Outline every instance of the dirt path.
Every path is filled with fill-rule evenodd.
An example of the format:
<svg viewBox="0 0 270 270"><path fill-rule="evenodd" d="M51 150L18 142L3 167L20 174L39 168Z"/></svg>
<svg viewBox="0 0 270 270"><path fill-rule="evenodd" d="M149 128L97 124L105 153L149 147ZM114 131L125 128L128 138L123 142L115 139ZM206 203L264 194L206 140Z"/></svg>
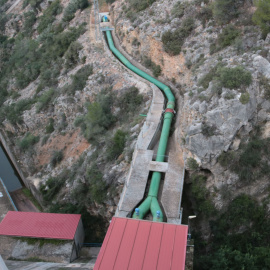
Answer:
<svg viewBox="0 0 270 270"><path fill-rule="evenodd" d="M18 211L31 212L39 212L39 211L36 207L30 200L30 199L26 197L26 196L22 191L22 189L20 189L10 193L11 196L18 210Z"/></svg>

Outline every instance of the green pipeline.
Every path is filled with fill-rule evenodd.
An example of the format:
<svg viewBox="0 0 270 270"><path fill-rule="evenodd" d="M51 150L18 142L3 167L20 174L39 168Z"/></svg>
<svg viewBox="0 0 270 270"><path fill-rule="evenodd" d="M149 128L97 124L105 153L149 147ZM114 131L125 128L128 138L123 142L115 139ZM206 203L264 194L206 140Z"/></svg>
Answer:
<svg viewBox="0 0 270 270"><path fill-rule="evenodd" d="M158 148L157 154L156 161L163 162L165 157L170 128L173 116L173 112L175 105L175 99L169 87L154 78L133 65L115 48L111 34L109 30L106 33L108 43L110 49L119 60L128 68L140 76L144 78L154 84L163 91L167 99L167 104L166 109L164 115L163 125ZM153 172L149 192L147 198L143 201L133 214L133 218L138 219L143 219L146 214L151 211L153 217L153 221L163 221L163 214L157 199L161 177L161 172Z"/></svg>

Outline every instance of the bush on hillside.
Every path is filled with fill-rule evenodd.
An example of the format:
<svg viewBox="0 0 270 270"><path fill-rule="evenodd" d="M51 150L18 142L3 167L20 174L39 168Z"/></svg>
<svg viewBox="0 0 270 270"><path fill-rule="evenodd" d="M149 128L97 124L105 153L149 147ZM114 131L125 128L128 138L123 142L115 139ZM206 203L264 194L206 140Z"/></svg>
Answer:
<svg viewBox="0 0 270 270"><path fill-rule="evenodd" d="M49 120L47 126L45 127L47 135L49 133L52 133L54 130L54 119L53 118L49 118Z"/></svg>
<svg viewBox="0 0 270 270"><path fill-rule="evenodd" d="M202 22L205 28L205 26L206 22L210 20L211 18L212 20L213 14L211 7L207 6L203 6L205 7L202 7L199 13L199 18Z"/></svg>
<svg viewBox="0 0 270 270"><path fill-rule="evenodd" d="M38 98L38 102L36 106L36 111L39 112L47 107L52 100L54 96L55 92L55 90L53 89L51 89L45 92Z"/></svg>
<svg viewBox="0 0 270 270"><path fill-rule="evenodd" d="M247 104L249 102L250 98L250 96L248 92L244 92L246 93L242 93L240 97L240 99L239 99L242 104Z"/></svg>
<svg viewBox="0 0 270 270"><path fill-rule="evenodd" d="M143 11L144 10L153 4L156 0L129 0L129 2L130 6L133 11L132 11L134 14L134 11L137 12ZM135 13L134 15L136 15Z"/></svg>
<svg viewBox="0 0 270 270"><path fill-rule="evenodd" d="M39 189L43 197L43 200L47 203L51 203L54 198L58 192L59 192L65 181L65 179L61 176L57 178L53 177L51 177L47 180L45 184L41 184L41 185Z"/></svg>
<svg viewBox="0 0 270 270"><path fill-rule="evenodd" d="M252 81L252 77L250 72L246 70L241 66L238 66L234 68L230 68L224 67L219 70L219 79L221 83L222 83L224 87L231 89L239 88L241 86L248 86L250 85Z"/></svg>
<svg viewBox="0 0 270 270"><path fill-rule="evenodd" d="M118 115L118 118L121 120L128 120L128 115L134 115L143 101L143 95L140 94L138 88L137 88L134 86L125 90L125 92L119 97L117 101L117 105L120 107L120 111Z"/></svg>
<svg viewBox="0 0 270 270"><path fill-rule="evenodd" d="M72 75L72 83L68 86L66 88L67 92L70 94L74 95L76 91L80 91L84 89L85 86L89 76L93 74L93 66L89 64L84 66L80 69L77 72L73 77Z"/></svg>
<svg viewBox="0 0 270 270"><path fill-rule="evenodd" d="M161 74L162 70L160 65L155 64L151 59L152 58L149 58L145 56L144 55L143 61L144 65L148 68L152 70L154 76L157 77Z"/></svg>
<svg viewBox="0 0 270 270"><path fill-rule="evenodd" d="M31 35L33 31L33 25L35 24L36 20L37 20L36 15L33 11L29 11L29 12L24 13L24 23L23 30L27 36L31 36Z"/></svg>
<svg viewBox="0 0 270 270"><path fill-rule="evenodd" d="M176 2L178 3L174 4L173 9L172 7L171 13L174 18L180 18L184 15L184 11L186 6L185 4L181 2Z"/></svg>
<svg viewBox="0 0 270 270"><path fill-rule="evenodd" d="M217 212L210 198L210 193L206 187L206 182L207 178L205 175L199 174L193 174L191 178L192 183L191 187L191 191L192 195L195 200L195 210L207 217L213 216L212 215Z"/></svg>
<svg viewBox="0 0 270 270"><path fill-rule="evenodd" d="M174 31L169 31L165 32L162 36L162 40L165 51L171 55L178 55L181 51L182 46L184 43L185 39L189 36L193 29L194 29L195 25L194 19L190 17L190 18L185 19L182 23L181 27L178 28Z"/></svg>
<svg viewBox="0 0 270 270"><path fill-rule="evenodd" d="M240 34L240 31L232 25L230 24L223 29L221 34L219 34L217 41L220 48L221 49L231 45L234 41Z"/></svg>
<svg viewBox="0 0 270 270"><path fill-rule="evenodd" d="M266 38L267 35L270 31L270 23L269 25L270 17L270 1L268 0L257 0L256 2L255 0L255 5L257 8L252 18L253 22L259 26L260 26L262 32L263 38Z"/></svg>
<svg viewBox="0 0 270 270"><path fill-rule="evenodd" d="M112 113L112 108L114 100L112 93L108 93L108 89L103 89L97 96L94 102L90 103L86 103L87 108L87 112L86 116L81 116L76 119L74 123L75 126L80 126L82 132L85 138L93 143L101 141L107 131L115 121L115 117Z"/></svg>
<svg viewBox="0 0 270 270"><path fill-rule="evenodd" d="M70 2L64 11L63 21L69 22L70 21L73 19L77 10L80 9L82 10L88 7L89 5L89 4L88 0L71 0Z"/></svg>
<svg viewBox="0 0 270 270"><path fill-rule="evenodd" d="M64 154L62 150L58 151L54 151L51 157L50 164L51 162L52 167L54 167L62 161L64 157Z"/></svg>
<svg viewBox="0 0 270 270"><path fill-rule="evenodd" d="M88 182L89 185L90 199L92 202L103 203L106 197L106 193L107 187L106 183L103 179L103 175L101 171L99 169L96 164L93 164L89 169L88 167L86 174L86 178Z"/></svg>
<svg viewBox="0 0 270 270"><path fill-rule="evenodd" d="M46 28L54 22L56 15L60 14L62 11L62 7L60 1L61 0L54 0L56 1L52 2L50 6L45 10L43 14L40 18L40 21L37 29L38 31L38 33L42 33Z"/></svg>
<svg viewBox="0 0 270 270"><path fill-rule="evenodd" d="M23 8L24 8L30 4L30 5L35 11L37 14L38 10L40 10L41 9L40 4L44 1L42 0L24 0L23 4Z"/></svg>
<svg viewBox="0 0 270 270"><path fill-rule="evenodd" d="M19 101L10 105L3 106L3 107L0 114L1 114L1 118L6 119L12 124L14 125L23 123L22 115L25 110L29 110L35 102L35 100L33 99L23 99Z"/></svg>
<svg viewBox="0 0 270 270"><path fill-rule="evenodd" d="M79 51L83 48L81 44L75 41L76 42L72 42L69 47L64 56L65 58L65 66L68 70L69 69L77 65L79 61Z"/></svg>
<svg viewBox="0 0 270 270"><path fill-rule="evenodd" d="M27 150L31 147L33 147L33 145L39 142L39 136L35 136L30 133L27 133L24 137L19 143L19 146L22 151L26 151Z"/></svg>
<svg viewBox="0 0 270 270"><path fill-rule="evenodd" d="M107 159L111 161L117 159L122 153L125 147L127 133L121 130L117 130L111 141L107 144L109 145L107 153Z"/></svg>
<svg viewBox="0 0 270 270"><path fill-rule="evenodd" d="M228 23L233 19L238 17L239 13L239 8L242 7L246 0L216 0L213 4L213 15L218 24L224 24Z"/></svg>
<svg viewBox="0 0 270 270"><path fill-rule="evenodd" d="M252 81L252 77L250 72L246 70L241 66L236 66L238 67L232 68L224 67L222 63L220 63L210 70L210 72L203 76L199 81L199 85L203 86L205 89L208 88L210 82L214 80L220 83L220 87L226 87L224 88L234 89L239 88L242 86L248 86L250 85Z"/></svg>

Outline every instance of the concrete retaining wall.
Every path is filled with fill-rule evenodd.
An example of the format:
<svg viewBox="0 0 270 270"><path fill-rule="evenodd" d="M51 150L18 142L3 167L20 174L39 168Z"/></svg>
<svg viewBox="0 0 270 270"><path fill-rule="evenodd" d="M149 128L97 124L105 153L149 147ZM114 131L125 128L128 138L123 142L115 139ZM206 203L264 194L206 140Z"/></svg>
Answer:
<svg viewBox="0 0 270 270"><path fill-rule="evenodd" d="M10 149L9 145L6 138L5 137L3 132L1 130L0 133L0 141L2 144L7 154L16 170L24 184L27 188L31 190L31 192L35 198L36 198L40 205L43 205L43 203L41 195L37 189L33 183L32 185L31 181L28 181L28 180L20 167L14 155Z"/></svg>
<svg viewBox="0 0 270 270"><path fill-rule="evenodd" d="M5 150L8 155L8 156L12 162L12 163L16 170L23 182L25 186L29 188L29 184L24 175L18 164L16 159L15 158L15 157L11 151L8 145L7 141L4 136L3 134L4 133L0 131L0 141L2 144Z"/></svg>

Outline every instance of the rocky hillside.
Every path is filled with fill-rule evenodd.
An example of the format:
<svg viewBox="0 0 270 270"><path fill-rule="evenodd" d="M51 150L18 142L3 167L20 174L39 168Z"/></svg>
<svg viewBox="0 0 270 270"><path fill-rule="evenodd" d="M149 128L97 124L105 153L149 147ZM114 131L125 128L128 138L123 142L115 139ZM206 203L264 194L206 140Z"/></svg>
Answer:
<svg viewBox="0 0 270 270"><path fill-rule="evenodd" d="M270 188L268 179L270 171L269 154L270 67L269 0L261 0L254 3L250 0L180 1L170 0L133 0L112 2L108 0L113 23L122 46L132 57L152 71L153 75L171 86L177 98L178 107L174 134L182 150L186 166L186 174L183 205L184 215L197 214L196 220L192 220L192 231L195 238L195 269L262 269L269 269L270 211L269 192ZM149 88L129 75L102 47L94 43L89 28L90 6L84 0L62 1L23 0L9 15L4 13L13 1L1 0L0 95L0 108L1 127L21 162L29 181L39 189L46 207L51 211L82 211L89 225L100 223L102 218L109 219L113 214L129 164L132 149L142 121L138 114L147 110L150 98ZM98 230L91 239L98 239L102 233Z"/></svg>
<svg viewBox="0 0 270 270"><path fill-rule="evenodd" d="M266 0L256 2L256 6L250 1L241 0L237 1L226 0L206 1L118 1L112 4L111 9L119 40L128 53L153 71L153 75L171 85L178 99L178 111L174 134L183 151L186 167L184 215L196 214L197 218L192 223L196 243L195 269L239 269L239 264L244 269L268 269L269 252L268 243L270 232L264 230L269 224L270 203L269 196L269 176L270 168L269 145L270 131L269 127L270 55L269 12L270 2Z"/></svg>
<svg viewBox="0 0 270 270"><path fill-rule="evenodd" d="M95 44L90 32L90 19L91 5L85 0L63 1L58 0L51 2L38 0L30 1L26 0L21 2L8 14L4 13L13 2L4 0L1 11L0 56L0 104L1 130L7 139L30 185L37 190L36 196L41 198L45 211L82 213L88 236L87 241L101 241L108 223L115 211L125 178L128 171L133 149L144 118L138 115L147 111L150 104L152 92L150 87L134 78L115 60L105 51L102 44Z"/></svg>

